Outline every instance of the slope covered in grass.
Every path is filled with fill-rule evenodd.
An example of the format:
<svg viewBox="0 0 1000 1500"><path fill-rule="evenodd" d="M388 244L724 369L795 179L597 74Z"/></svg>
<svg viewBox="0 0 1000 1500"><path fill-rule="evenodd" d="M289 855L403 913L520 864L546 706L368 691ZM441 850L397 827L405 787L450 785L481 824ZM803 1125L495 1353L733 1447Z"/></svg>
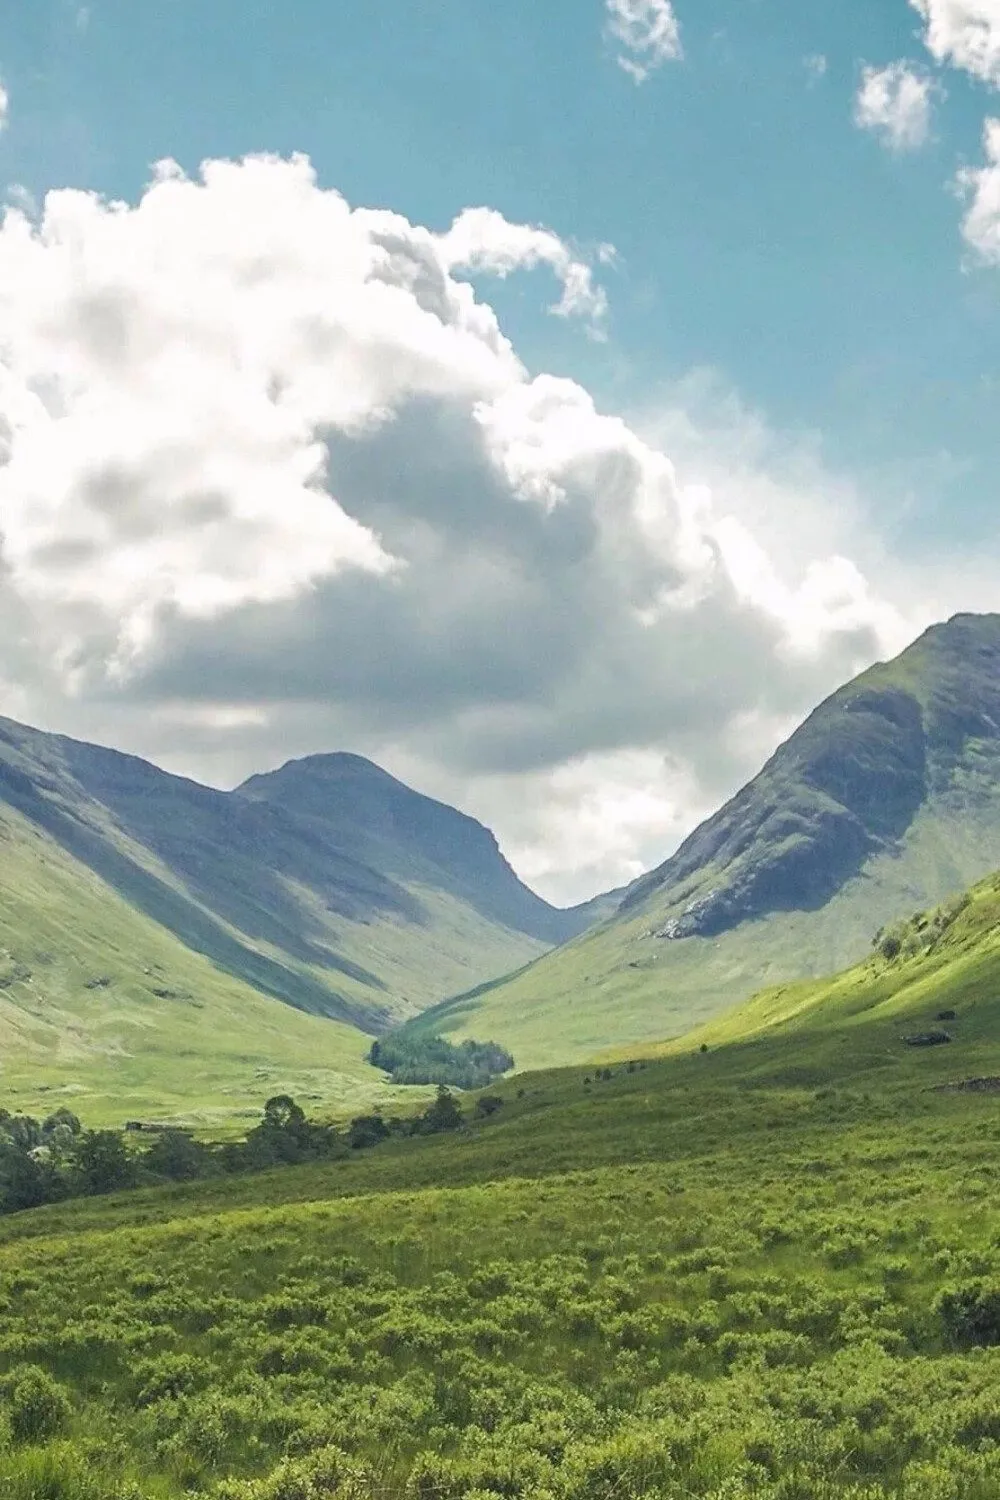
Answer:
<svg viewBox="0 0 1000 1500"><path fill-rule="evenodd" d="M1000 865L1000 616L961 616L928 632L895 661L872 668L823 703L742 792L691 835L675 856L630 889L617 915L511 977L447 1004L421 1021L454 1037L490 1035L509 1048L523 1067L584 1058L605 1046L636 1046L686 1031L767 985L832 972L864 955L877 928L904 912L936 903Z"/></svg>
<svg viewBox="0 0 1000 1500"><path fill-rule="evenodd" d="M899 1063L900 1036L940 1031L950 1039L940 1047L941 1061L949 1073L971 1066L971 1058L989 1062L1000 1035L1000 876L994 875L933 910L915 914L882 930L867 959L832 978L773 987L668 1047L672 1051L785 1037L820 1048L851 1046L853 1037L861 1037L873 1056Z"/></svg>
<svg viewBox="0 0 1000 1500"><path fill-rule="evenodd" d="M6 1301L0 1351L0 1484L9 1500L179 1500L183 1494L229 1500L488 1500L986 1500L1000 1489L1000 1444L994 1409L1000 1339L1000 1257L991 1208L998 1131L994 1098L930 1088L960 1070L1000 1073L1000 1044L985 1026L962 1042L887 1062L859 1022L818 1080L825 1040L809 1026L599 1075L578 1069L521 1077L495 1089L504 1106L455 1135L392 1142L336 1163L50 1207L0 1221L0 1277Z"/></svg>
<svg viewBox="0 0 1000 1500"><path fill-rule="evenodd" d="M34 825L10 809L0 809L0 1091L5 1108L46 1114L64 1103L94 1124L121 1123L128 1118L179 1119L210 1123L243 1118L271 1094L288 1090L318 1104L359 1102L387 1095L384 1076L364 1061L371 1039L349 1025L302 1012L265 995L215 966L134 907Z"/></svg>

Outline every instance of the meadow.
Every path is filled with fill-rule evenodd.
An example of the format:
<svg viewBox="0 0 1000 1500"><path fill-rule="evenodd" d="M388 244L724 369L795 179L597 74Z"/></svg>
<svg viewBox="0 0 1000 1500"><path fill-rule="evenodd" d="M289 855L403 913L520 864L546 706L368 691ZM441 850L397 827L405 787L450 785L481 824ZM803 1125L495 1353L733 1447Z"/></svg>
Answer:
<svg viewBox="0 0 1000 1500"><path fill-rule="evenodd" d="M7 1500L344 1500L516 1497L557 1500L705 1497L712 1500L988 1500L1000 1492L1000 1229L994 1209L1000 1101L993 1093L940 1088L970 1061L1000 1074L1000 1048L883 1049L857 1031L832 1070L812 1035L762 1038L653 1062L525 1075L492 1088L504 1106L481 1119L466 1099L466 1127L440 1136L393 1140L343 1160L60 1204L0 1219L0 1491Z"/></svg>

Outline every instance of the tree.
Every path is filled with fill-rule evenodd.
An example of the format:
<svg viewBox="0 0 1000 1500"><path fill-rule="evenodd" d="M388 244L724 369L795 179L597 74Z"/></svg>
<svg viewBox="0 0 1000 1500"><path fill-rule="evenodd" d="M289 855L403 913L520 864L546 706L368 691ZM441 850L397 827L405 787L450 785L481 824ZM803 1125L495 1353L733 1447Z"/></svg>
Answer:
<svg viewBox="0 0 1000 1500"><path fill-rule="evenodd" d="M305 1123L305 1114L301 1107L286 1093L268 1099L264 1108L263 1126L269 1130L297 1133Z"/></svg>
<svg viewBox="0 0 1000 1500"><path fill-rule="evenodd" d="M350 1122L347 1138L347 1145L354 1150L370 1148L385 1139L391 1134L389 1128L380 1114L374 1113L370 1115L357 1117Z"/></svg>
<svg viewBox="0 0 1000 1500"><path fill-rule="evenodd" d="M178 1129L168 1129L160 1134L145 1155L144 1164L148 1170L176 1181L193 1180L204 1175L211 1159L211 1153L207 1147L195 1140L185 1131Z"/></svg>
<svg viewBox="0 0 1000 1500"><path fill-rule="evenodd" d="M13 1212L38 1206L57 1196L57 1183L49 1163L38 1160L26 1151L12 1144L0 1145L0 1208L4 1212Z"/></svg>
<svg viewBox="0 0 1000 1500"><path fill-rule="evenodd" d="M453 1094L443 1084L438 1086L437 1097L421 1117L425 1129L430 1132L441 1132L460 1128L463 1123L463 1117L461 1109Z"/></svg>
<svg viewBox="0 0 1000 1500"><path fill-rule="evenodd" d="M84 1193L95 1195L107 1193L133 1186L136 1180L136 1166L119 1133L109 1130L89 1130L82 1133L75 1143L72 1159L74 1173Z"/></svg>
<svg viewBox="0 0 1000 1500"><path fill-rule="evenodd" d="M261 1124L247 1134L245 1149L248 1165L294 1164L310 1157L327 1156L334 1151L337 1140L336 1133L331 1127L308 1121L302 1109L288 1094L271 1097L266 1103Z"/></svg>
<svg viewBox="0 0 1000 1500"><path fill-rule="evenodd" d="M65 1132L74 1137L79 1136L82 1130L81 1121L71 1110L64 1106L59 1108L46 1118L41 1127L42 1138L47 1138L59 1132Z"/></svg>

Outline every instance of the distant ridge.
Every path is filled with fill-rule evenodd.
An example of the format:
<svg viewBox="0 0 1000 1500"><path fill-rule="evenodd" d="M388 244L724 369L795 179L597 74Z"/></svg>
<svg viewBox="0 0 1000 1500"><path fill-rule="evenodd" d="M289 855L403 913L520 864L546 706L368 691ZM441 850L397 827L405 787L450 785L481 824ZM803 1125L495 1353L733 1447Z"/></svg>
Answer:
<svg viewBox="0 0 1000 1500"><path fill-rule="evenodd" d="M587 924L579 909L559 910L545 902L521 882L499 849L494 833L468 815L411 789L366 758L354 754L334 753L291 760L274 772L252 776L237 789L237 794L284 810L330 838L349 856L402 883L423 884L447 890L472 906L484 917L550 945L577 934Z"/></svg>

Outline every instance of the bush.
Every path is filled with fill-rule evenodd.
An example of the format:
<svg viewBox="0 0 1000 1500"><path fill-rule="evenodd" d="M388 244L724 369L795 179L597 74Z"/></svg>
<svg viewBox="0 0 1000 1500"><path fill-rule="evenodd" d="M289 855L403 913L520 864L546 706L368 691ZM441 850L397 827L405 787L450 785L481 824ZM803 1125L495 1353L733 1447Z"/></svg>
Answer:
<svg viewBox="0 0 1000 1500"><path fill-rule="evenodd" d="M460 1128L463 1122L462 1110L454 1097L444 1085L439 1085L437 1097L420 1118L423 1128L429 1132L449 1131Z"/></svg>
<svg viewBox="0 0 1000 1500"><path fill-rule="evenodd" d="M978 1279L941 1292L935 1302L935 1310L941 1319L947 1334L953 1341L961 1345L982 1346L994 1346L1000 1344L1000 1283Z"/></svg>
<svg viewBox="0 0 1000 1500"><path fill-rule="evenodd" d="M44 1369L34 1365L27 1365L15 1370L6 1381L8 1415L12 1440L18 1443L32 1443L44 1441L62 1431L68 1422L71 1411L70 1403L65 1391Z"/></svg>

